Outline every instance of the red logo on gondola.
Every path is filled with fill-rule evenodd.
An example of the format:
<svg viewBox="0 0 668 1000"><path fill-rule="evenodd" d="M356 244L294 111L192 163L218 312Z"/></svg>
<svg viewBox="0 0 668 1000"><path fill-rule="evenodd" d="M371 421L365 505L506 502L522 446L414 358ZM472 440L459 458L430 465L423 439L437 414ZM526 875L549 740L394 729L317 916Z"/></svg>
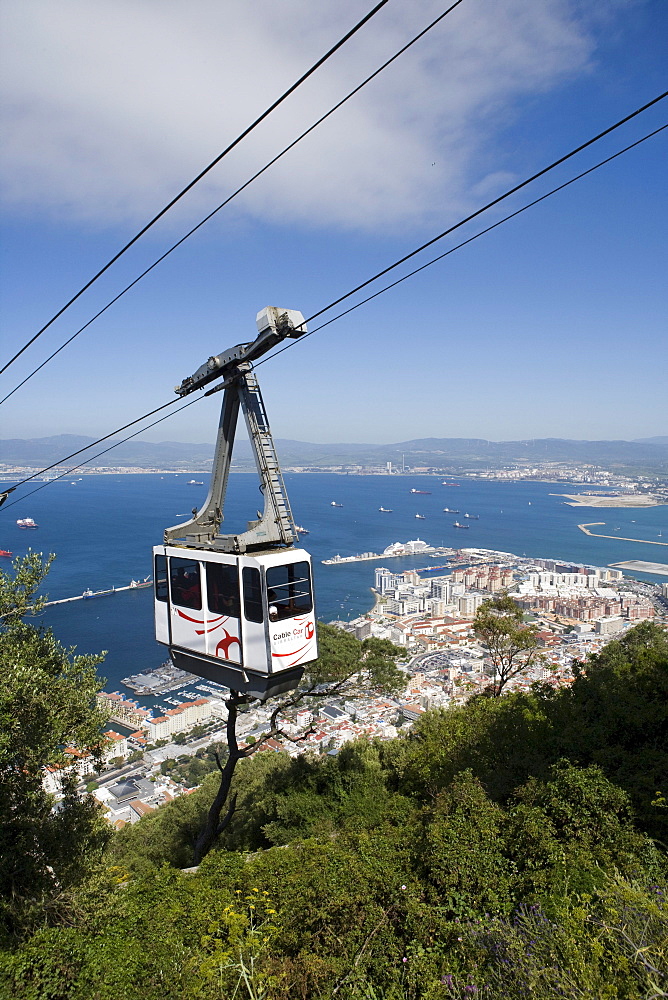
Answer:
<svg viewBox="0 0 668 1000"><path fill-rule="evenodd" d="M307 622L305 629L305 639L309 639L313 638L314 632L314 627L312 622Z"/></svg>
<svg viewBox="0 0 668 1000"><path fill-rule="evenodd" d="M216 656L220 656L220 650L222 649L224 658L229 659L229 651L230 647L233 643L237 643L241 648L241 644L239 638L230 635L225 628L223 630L225 634L225 638L219 641L216 647Z"/></svg>

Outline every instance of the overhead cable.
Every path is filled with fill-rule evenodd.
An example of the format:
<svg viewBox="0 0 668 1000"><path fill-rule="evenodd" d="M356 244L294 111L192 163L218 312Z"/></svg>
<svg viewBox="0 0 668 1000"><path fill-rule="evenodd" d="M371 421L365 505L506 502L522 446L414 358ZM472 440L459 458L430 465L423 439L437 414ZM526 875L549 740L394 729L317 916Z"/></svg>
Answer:
<svg viewBox="0 0 668 1000"><path fill-rule="evenodd" d="M496 205L598 141L667 97L668 91L666 91L584 143L580 145L496 198L393 263L307 318L304 322L307 324L399 266Z"/></svg>
<svg viewBox="0 0 668 1000"><path fill-rule="evenodd" d="M159 220L250 133L263 121L379 11L390 0L379 0L375 7L370 11L333 46L322 56L293 84L241 133L167 204L119 251L59 310L49 320L0 370L0 375L33 343L89 288Z"/></svg>
<svg viewBox="0 0 668 1000"><path fill-rule="evenodd" d="M38 366L0 400L0 406L41 370L66 347L97 320L104 313L180 246L285 155L339 109L448 15L452 11L464 1L457 0L387 60L275 156L194 226L125 287Z"/></svg>
<svg viewBox="0 0 668 1000"><path fill-rule="evenodd" d="M204 398L204 396L199 396L191 400L176 410L169 413L159 418L146 426L141 428L137 431L114 443L107 448L86 459L77 465L68 469L61 474L45 482L40 486L24 494L7 505L6 509L8 509L50 485L51 483L67 477L91 462L150 429L158 424L171 417ZM10 491L0 495L6 498ZM120 429L111 435L107 435L107 438L115 434L120 432ZM81 450L87 450L95 445L90 445L86 448ZM142 417L132 423L134 423L146 418ZM5 501L0 501L0 505L4 502ZM24 480L25 483L30 480Z"/></svg>
<svg viewBox="0 0 668 1000"><path fill-rule="evenodd" d="M562 190L581 178L586 176L605 164L609 162L667 128L668 124L664 124L616 153L611 155L584 171L531 202L471 237L437 257L392 283L379 290L375 293L329 320L300 338L302 340L329 325L363 305L428 267L488 232L494 229L525 211L529 208L545 200L554 194ZM177 402L176 398L158 407L108 434L100 438L88 445L76 451L21 481L0 495L4 499L0 499L0 505L4 502L9 494L22 485L60 465L74 457L94 447L98 444L116 435ZM347 295L341 297L331 304L313 315L311 319L326 312L335 305L347 298L357 290L364 287L376 278L373 278L359 286ZM156 424L152 424L147 427L141 429L127 438L115 443L109 448L100 454L106 453L116 447L146 430ZM258 367L294 345L290 344L282 348L271 355L256 363L255 367ZM592 140L579 147L577 151L584 148L608 133L613 129L619 126L620 122L613 126ZM561 158L549 167L543 170L533 178L544 175L547 171L570 157L574 153L571 153ZM384 274L406 260L415 255L419 250L406 256L402 260L380 272L380 274ZM200 399L206 398L204 396L199 396L185 405L190 405ZM504 195L499 198L494 200L490 205L496 204L508 195ZM99 455L95 455L81 464L86 464ZM478 215L485 209L482 209L472 215L469 219ZM78 466L62 475L69 475L73 471L81 466ZM517 190L525 185L528 181L517 186L513 191ZM154 423L160 422L173 414L171 413ZM423 246L431 245L437 240L433 240ZM454 229L463 223L461 223L451 228ZM653 104L661 98L658 98L650 104ZM631 117L640 112L635 112ZM179 408L176 412L186 407ZM8 507L13 506L13 503L8 505ZM64 478L62 476L56 478ZM627 121L627 118L622 121Z"/></svg>
<svg viewBox="0 0 668 1000"><path fill-rule="evenodd" d="M297 340L292 341L255 364L256 368L287 350L300 344L309 337L354 311L462 248L559 192L625 153L668 128L668 123L666 123L572 178L556 187L512 213L506 216L441 254L363 299L352 306L303 335Z"/></svg>
<svg viewBox="0 0 668 1000"><path fill-rule="evenodd" d="M22 480L9 489L0 494L0 507L4 502L9 494L17 488L71 459L89 450L98 444L133 426L156 413L160 412L178 401L178 397L160 406L85 446L71 453L67 456L38 471Z"/></svg>

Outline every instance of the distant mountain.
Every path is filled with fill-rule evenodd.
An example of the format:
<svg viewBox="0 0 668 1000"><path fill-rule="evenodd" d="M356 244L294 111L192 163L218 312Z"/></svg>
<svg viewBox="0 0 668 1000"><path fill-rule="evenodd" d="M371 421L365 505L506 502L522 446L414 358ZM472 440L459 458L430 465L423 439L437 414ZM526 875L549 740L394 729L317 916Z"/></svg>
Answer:
<svg viewBox="0 0 668 1000"><path fill-rule="evenodd" d="M179 442L165 442L157 443L134 441L122 445L97 459L93 464L101 466L171 467L185 465L201 466L213 457L213 444L186 444ZM0 463L44 467L60 460L64 457L93 443L94 438L68 434L35 439L15 439L0 441ZM110 443L103 443L92 450L92 454L102 451ZM72 459L70 465L90 457L84 453L78 458Z"/></svg>
<svg viewBox="0 0 668 1000"><path fill-rule="evenodd" d="M582 441L551 438L501 442L462 438L426 438L385 445L339 443L319 444L283 439L275 441L282 465L315 468L326 466L366 465L382 466L389 462L396 466L460 469L497 468L506 465L529 465L547 462L601 465L618 469L624 468L668 473L668 436L638 441ZM167 441L158 443L134 441L122 445L96 460L93 464L145 468L181 468L206 469L213 456L214 444L191 444ZM0 462L41 468L61 460L65 456L90 444L94 439L76 435L61 435L28 440L18 439L0 441ZM253 467L249 441L239 440L235 445L234 464L238 467Z"/></svg>

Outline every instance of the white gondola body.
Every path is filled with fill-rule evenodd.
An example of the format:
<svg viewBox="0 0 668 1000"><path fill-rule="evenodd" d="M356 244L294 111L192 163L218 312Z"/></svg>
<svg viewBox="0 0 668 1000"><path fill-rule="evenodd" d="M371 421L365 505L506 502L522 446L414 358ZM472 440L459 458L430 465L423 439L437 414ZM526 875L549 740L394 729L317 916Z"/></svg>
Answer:
<svg viewBox="0 0 668 1000"><path fill-rule="evenodd" d="M168 646L176 666L231 688L264 698L295 688L306 664L317 658L316 624L311 581L311 562L309 554L303 549L290 549L244 555L202 550L178 545L154 546L155 614L156 639Z"/></svg>

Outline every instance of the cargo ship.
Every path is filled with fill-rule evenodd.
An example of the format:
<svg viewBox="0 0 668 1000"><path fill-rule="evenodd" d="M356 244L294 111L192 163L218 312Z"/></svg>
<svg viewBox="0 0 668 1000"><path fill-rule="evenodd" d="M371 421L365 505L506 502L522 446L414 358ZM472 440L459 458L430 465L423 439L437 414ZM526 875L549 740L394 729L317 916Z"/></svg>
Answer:
<svg viewBox="0 0 668 1000"><path fill-rule="evenodd" d="M24 529L34 529L38 528L38 524L30 517L21 519L17 519L16 523L19 528Z"/></svg>
<svg viewBox="0 0 668 1000"><path fill-rule="evenodd" d="M117 591L113 586L112 588L103 590L93 591L89 589L85 590L82 595L83 599L91 599L110 595L115 593Z"/></svg>
<svg viewBox="0 0 668 1000"><path fill-rule="evenodd" d="M0 548L0 557L5 557L10 558L14 555L11 551L7 550L1 550Z"/></svg>
<svg viewBox="0 0 668 1000"><path fill-rule="evenodd" d="M132 579L129 585L129 589L138 589L147 588L152 586L152 579L149 575L142 580L138 581Z"/></svg>
<svg viewBox="0 0 668 1000"><path fill-rule="evenodd" d="M430 491L419 490L414 488L410 490L411 495L412 494L428 495L432 495Z"/></svg>
<svg viewBox="0 0 668 1000"><path fill-rule="evenodd" d="M462 529L468 530L470 526L462 524L457 521L453 523L453 527L457 528Z"/></svg>

